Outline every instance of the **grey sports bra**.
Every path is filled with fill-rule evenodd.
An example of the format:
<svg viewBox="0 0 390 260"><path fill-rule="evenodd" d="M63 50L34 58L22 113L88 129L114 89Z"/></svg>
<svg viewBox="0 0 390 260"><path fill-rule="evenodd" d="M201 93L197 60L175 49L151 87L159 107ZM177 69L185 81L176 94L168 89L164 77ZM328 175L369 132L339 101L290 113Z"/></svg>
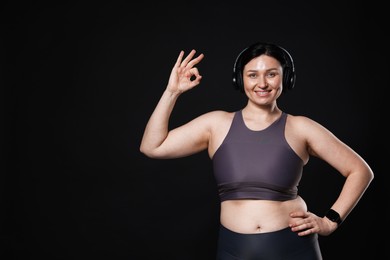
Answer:
<svg viewBox="0 0 390 260"><path fill-rule="evenodd" d="M282 201L290 200L296 198L298 193L298 187L302 174L304 164L300 157L294 152L285 139L285 127L287 115L284 111L279 118L264 130L256 131L251 130L246 126L242 115L242 110L235 112L233 120L227 135L221 145L215 153L212 160L214 169L214 173L218 188L220 200L251 199Z"/></svg>

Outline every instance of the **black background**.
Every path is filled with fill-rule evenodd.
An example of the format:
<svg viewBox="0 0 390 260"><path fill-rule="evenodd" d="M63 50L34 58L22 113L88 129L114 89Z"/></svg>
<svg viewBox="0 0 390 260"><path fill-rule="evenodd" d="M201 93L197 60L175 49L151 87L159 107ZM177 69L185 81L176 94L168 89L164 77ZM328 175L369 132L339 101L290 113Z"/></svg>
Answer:
<svg viewBox="0 0 390 260"><path fill-rule="evenodd" d="M179 125L206 111L217 109L234 111L246 104L243 96L233 89L231 80L232 66L238 53L254 41L272 41L286 48L294 58L297 75L296 88L280 98L279 106L288 113L305 115L321 123L365 158L376 174L373 182L355 209L341 227L329 237L319 237L324 259L378 259L385 245L378 235L385 229L389 211L379 203L385 198L382 151L386 144L383 130L388 117L384 112L384 90L388 85L388 55L384 42L384 16L377 15L384 9L376 4L304 3L293 1L214 2L204 1L170 3L165 1L132 3L128 1L57 3L2 3L1 59L3 94L3 127L1 180L1 259L214 259L219 219L219 204L210 161L205 152L190 157L172 160L155 160L147 158L139 152L139 145L145 125L166 85L170 71L180 51L195 49L206 56L198 68L203 76L202 85L180 97L172 116L171 127ZM343 181L331 167L314 158L307 165L299 188L311 211L322 215L335 200Z"/></svg>

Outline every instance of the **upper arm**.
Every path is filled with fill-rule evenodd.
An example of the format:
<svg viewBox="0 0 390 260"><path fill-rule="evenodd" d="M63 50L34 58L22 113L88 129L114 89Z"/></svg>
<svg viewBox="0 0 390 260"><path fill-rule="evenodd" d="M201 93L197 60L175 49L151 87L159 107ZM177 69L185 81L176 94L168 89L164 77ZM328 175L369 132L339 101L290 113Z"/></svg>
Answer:
<svg viewBox="0 0 390 260"><path fill-rule="evenodd" d="M169 131L167 136L163 142L154 152L154 157L159 158L175 158L187 156L207 149L211 137L211 133L217 112L210 112L199 116L184 124Z"/></svg>
<svg viewBox="0 0 390 260"><path fill-rule="evenodd" d="M365 163L361 157L351 148L337 137L333 133L323 126L313 120L303 117L300 122L301 132L305 133L305 138L307 146L307 149L310 155L315 156L325 161L337 170L344 176L348 176L352 172L360 167L366 167Z"/></svg>

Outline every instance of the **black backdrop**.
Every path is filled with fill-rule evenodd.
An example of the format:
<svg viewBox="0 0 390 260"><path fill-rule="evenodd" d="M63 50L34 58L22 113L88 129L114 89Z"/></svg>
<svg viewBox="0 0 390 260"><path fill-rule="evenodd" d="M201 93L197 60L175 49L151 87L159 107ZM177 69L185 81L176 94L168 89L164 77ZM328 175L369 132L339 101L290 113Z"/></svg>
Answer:
<svg viewBox="0 0 390 260"><path fill-rule="evenodd" d="M214 259L218 226L219 204L210 161L206 153L176 160L152 160L139 153L139 146L144 127L165 86L171 69L180 50L188 51L193 48L206 55L199 68L204 78L200 86L180 98L172 116L171 127L181 124L202 113L213 109L236 110L246 101L231 85L232 66L238 52L256 40L275 42L287 48L294 58L297 74L296 88L282 97L279 104L282 109L292 114L304 114L324 125L364 157L374 170L376 177L359 204L340 228L329 237L319 237L325 259L338 259L342 256L352 259L377 259L383 246L377 235L383 228L388 213L379 203L384 187L380 155L376 150L384 144L381 123L385 114L381 112L387 63L382 66L383 48L379 48L383 32L380 17L373 15L382 9L376 5L371 9L361 4L347 5L324 3L302 4L294 1L216 2L199 1L185 3L112 1L105 3L71 3L23 4L16 2L2 4L2 47L3 123L1 193L1 242L3 259ZM310 209L320 215L332 204L341 187L341 179L330 167L313 158L306 167L300 190Z"/></svg>

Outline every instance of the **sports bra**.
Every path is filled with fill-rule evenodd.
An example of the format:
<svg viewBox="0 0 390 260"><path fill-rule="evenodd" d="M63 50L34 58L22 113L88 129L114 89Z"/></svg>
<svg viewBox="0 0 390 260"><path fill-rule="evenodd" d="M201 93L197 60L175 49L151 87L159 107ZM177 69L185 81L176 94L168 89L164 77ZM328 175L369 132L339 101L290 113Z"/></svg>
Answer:
<svg viewBox="0 0 390 260"><path fill-rule="evenodd" d="M287 142L285 136L285 129L287 114L283 111L281 116L269 126L265 129L257 131L249 129L245 124L241 110L235 112L230 128L225 138L220 146L215 153L212 159L214 176L218 187L218 191L221 202L226 200L247 199L282 201L290 200L296 198L298 193L298 185L301 179L304 164L301 158L295 153Z"/></svg>

